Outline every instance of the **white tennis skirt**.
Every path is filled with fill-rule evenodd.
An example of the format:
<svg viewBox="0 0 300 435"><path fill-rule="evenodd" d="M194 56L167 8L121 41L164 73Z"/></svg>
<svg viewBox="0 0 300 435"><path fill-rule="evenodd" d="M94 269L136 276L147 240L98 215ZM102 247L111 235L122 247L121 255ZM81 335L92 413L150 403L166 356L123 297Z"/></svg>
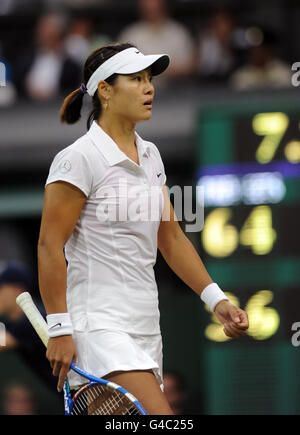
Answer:
<svg viewBox="0 0 300 435"><path fill-rule="evenodd" d="M162 339L161 334L151 335L133 335L122 331L108 330L93 330L95 331L84 332L74 331L73 336L77 352L77 365L88 373L101 378L110 373L116 371L145 370L152 370L157 379L161 389L163 390L162 357ZM69 384L71 389L75 389L88 381L71 370L68 373Z"/></svg>

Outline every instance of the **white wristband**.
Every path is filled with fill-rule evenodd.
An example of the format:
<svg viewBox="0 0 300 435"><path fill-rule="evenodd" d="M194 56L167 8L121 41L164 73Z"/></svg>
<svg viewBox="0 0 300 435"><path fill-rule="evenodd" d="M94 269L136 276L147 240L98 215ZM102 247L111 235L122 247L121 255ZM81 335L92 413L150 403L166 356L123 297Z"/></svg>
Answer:
<svg viewBox="0 0 300 435"><path fill-rule="evenodd" d="M205 287L205 288L201 293L200 297L205 304L208 305L209 309L213 312L217 304L222 300L228 300L227 296L225 294L219 287L216 283L212 283Z"/></svg>
<svg viewBox="0 0 300 435"><path fill-rule="evenodd" d="M68 313L55 313L57 314L53 314L47 315L48 333L49 337L51 338L66 335L72 335L73 333L73 329L71 321L70 314Z"/></svg>

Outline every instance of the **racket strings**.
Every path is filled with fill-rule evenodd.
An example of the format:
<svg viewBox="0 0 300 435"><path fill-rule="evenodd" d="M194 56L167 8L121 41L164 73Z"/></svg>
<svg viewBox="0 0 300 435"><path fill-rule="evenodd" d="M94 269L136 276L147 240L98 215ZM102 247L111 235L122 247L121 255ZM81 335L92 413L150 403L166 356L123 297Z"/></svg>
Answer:
<svg viewBox="0 0 300 435"><path fill-rule="evenodd" d="M74 401L71 413L73 415L129 415L140 414L140 412L131 400L117 390L114 389L105 385L95 384L86 386L79 390L74 397Z"/></svg>

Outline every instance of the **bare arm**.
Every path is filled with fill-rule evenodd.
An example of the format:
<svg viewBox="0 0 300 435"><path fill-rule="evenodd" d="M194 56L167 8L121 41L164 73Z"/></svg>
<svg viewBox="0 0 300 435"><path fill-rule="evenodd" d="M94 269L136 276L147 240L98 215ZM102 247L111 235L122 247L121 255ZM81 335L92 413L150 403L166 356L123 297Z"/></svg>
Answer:
<svg viewBox="0 0 300 435"><path fill-rule="evenodd" d="M74 229L86 199L85 195L77 188L69 183L61 182L50 183L46 188L38 247L38 260L39 282L40 292L47 314L62 313L67 312L66 295L66 262L63 250L64 246ZM53 370L53 375L58 376L58 392L62 389L71 361L76 359L76 352L74 343L71 336L68 335L49 339L47 350L47 357Z"/></svg>
<svg viewBox="0 0 300 435"><path fill-rule="evenodd" d="M165 260L172 270L193 290L199 295L206 286L213 282L193 245L186 236L182 230L177 220L165 186L164 187L164 205L163 218L160 224L158 235L158 247Z"/></svg>
<svg viewBox="0 0 300 435"><path fill-rule="evenodd" d="M165 186L164 187L164 207L163 214L158 233L158 247L165 260L172 270L193 290L200 296L205 287L213 282L196 250L193 245L184 234L177 220ZM246 313L242 310L234 306L227 301L222 300L215 306L215 312L218 318L224 326L224 333L230 337L237 337L246 333L248 326L248 321Z"/></svg>
<svg viewBox="0 0 300 435"><path fill-rule="evenodd" d="M71 184L63 182L56 182L47 186L45 192L44 204L38 246L38 256L39 286L42 299L48 314L63 312L67 312L66 299L66 263L63 250L64 246L74 229L79 216L86 199L85 195L81 191Z"/></svg>

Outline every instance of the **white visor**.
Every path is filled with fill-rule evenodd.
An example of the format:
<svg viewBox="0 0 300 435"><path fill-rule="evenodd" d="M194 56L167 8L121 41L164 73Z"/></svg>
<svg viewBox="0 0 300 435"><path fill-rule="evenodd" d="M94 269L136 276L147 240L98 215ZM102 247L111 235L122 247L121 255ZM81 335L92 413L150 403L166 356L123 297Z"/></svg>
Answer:
<svg viewBox="0 0 300 435"><path fill-rule="evenodd" d="M136 48L135 47L131 47L120 52L110 58L101 65L99 67L92 75L89 80L86 87L87 91L90 96L94 95L98 87L98 83L102 80L104 80L114 74L132 74L143 70L151 66L152 75L157 75L166 70L170 62L170 58L167 54L153 55L145 55Z"/></svg>

